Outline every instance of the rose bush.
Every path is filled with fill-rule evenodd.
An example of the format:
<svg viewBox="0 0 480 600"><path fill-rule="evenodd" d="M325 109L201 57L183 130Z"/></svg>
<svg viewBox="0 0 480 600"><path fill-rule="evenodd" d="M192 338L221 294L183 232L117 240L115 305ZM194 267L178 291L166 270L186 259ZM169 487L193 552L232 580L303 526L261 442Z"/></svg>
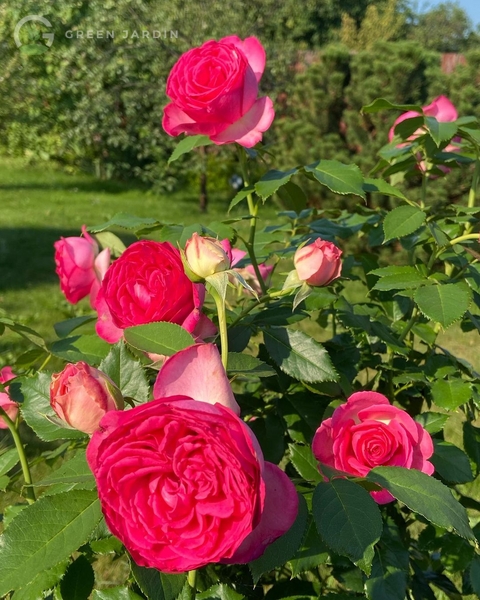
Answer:
<svg viewBox="0 0 480 600"><path fill-rule="evenodd" d="M98 429L100 421L107 412L122 409L124 404L123 398L118 388L108 376L84 362L79 362L75 364L69 364L59 373L53 374L50 389L50 404L57 415L69 426L91 435Z"/></svg>
<svg viewBox="0 0 480 600"><path fill-rule="evenodd" d="M420 424L413 420L407 412L390 404L385 396L376 392L364 391L355 393L348 398L346 403L336 408L332 417L323 421L317 430L312 445L313 452L320 465L324 465L354 476L364 477L372 468L380 466L397 466L419 470L430 475L434 472L433 464L427 460L433 455L433 445L431 437ZM371 492L372 497L380 504L391 502L394 498L387 490Z"/></svg>
<svg viewBox="0 0 480 600"><path fill-rule="evenodd" d="M207 135L215 144L223 144L235 142L246 147L252 147L262 139L262 135L270 126L274 117L273 103L269 97L258 98L258 85L265 67L265 52L260 42L253 36L242 41L237 36L229 36L217 41L211 40L181 56L171 71L167 81L167 96L173 101L164 108L163 127L168 134L174 136L184 133L189 135L200 134Z"/></svg>
<svg viewBox="0 0 480 600"><path fill-rule="evenodd" d="M202 325L208 320L201 313L205 291L203 284L195 284L190 281L184 271L179 251L167 242L157 242L144 240L134 243L110 266L103 281L96 303L98 313L97 332L100 336L110 342L114 342L121 338L123 329L127 327L158 321L167 321L181 325L188 331L200 334Z"/></svg>
<svg viewBox="0 0 480 600"><path fill-rule="evenodd" d="M110 263L110 250L106 247L101 253L96 242L88 233L84 225L82 231L83 237L74 237L62 238L54 243L56 272L60 280L60 287L66 298L70 303L75 304L90 294L93 307L102 279Z"/></svg>

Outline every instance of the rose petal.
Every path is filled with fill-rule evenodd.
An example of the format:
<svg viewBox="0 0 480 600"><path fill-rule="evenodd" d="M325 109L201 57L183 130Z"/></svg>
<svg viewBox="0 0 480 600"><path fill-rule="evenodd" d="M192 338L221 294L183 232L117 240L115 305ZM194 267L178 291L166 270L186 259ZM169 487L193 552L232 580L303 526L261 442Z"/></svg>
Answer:
<svg viewBox="0 0 480 600"><path fill-rule="evenodd" d="M258 83L259 82L264 72L266 60L266 54L263 47L257 38L253 37L246 38L243 42L241 39L236 36L228 36L220 40L220 42L233 44L240 49L246 56L250 66L255 74Z"/></svg>
<svg viewBox="0 0 480 600"><path fill-rule="evenodd" d="M264 477L266 492L264 506L260 522L254 530L248 535L232 557L232 558L221 562L228 564L246 563L256 559L263 554L267 546L289 530L294 523L298 512L298 497L294 486L286 474L278 466L265 461Z"/></svg>
<svg viewBox="0 0 480 600"><path fill-rule="evenodd" d="M440 122L451 122L457 120L458 116L458 113L455 107L449 99L446 96L442 95L433 100L431 104L430 104L422 108L425 115L435 117Z"/></svg>
<svg viewBox="0 0 480 600"><path fill-rule="evenodd" d="M218 145L235 142L241 145L248 148L255 146L258 142L262 140L262 135L270 126L274 118L275 114L272 100L268 97L262 97L257 100L249 111L240 119L220 133L216 135L210 135L210 139Z"/></svg>
<svg viewBox="0 0 480 600"><path fill-rule="evenodd" d="M228 123L222 123L196 122L177 106L173 102L164 107L164 115L162 121L162 125L165 131L171 136L177 136L182 133L189 135L213 135L222 131L228 126Z"/></svg>
<svg viewBox="0 0 480 600"><path fill-rule="evenodd" d="M167 360L159 373L155 382L153 391L155 399L178 395L187 396L199 401L214 405L218 403L229 408L239 416L240 410L233 394L230 383L223 367L218 349L212 344L198 344L187 348L175 354Z"/></svg>
<svg viewBox="0 0 480 600"><path fill-rule="evenodd" d="M123 330L117 327L114 323L108 306L104 298L102 288L96 294L95 303L94 307L98 314L97 322L95 328L97 333L101 338L110 343L115 343L123 337Z"/></svg>

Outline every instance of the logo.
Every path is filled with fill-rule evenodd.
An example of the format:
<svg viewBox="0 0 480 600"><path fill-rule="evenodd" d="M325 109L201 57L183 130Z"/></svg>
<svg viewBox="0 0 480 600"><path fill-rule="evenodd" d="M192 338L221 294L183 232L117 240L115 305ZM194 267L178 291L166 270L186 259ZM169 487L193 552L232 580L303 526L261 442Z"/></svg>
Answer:
<svg viewBox="0 0 480 600"><path fill-rule="evenodd" d="M53 44L54 37L54 33L42 33L42 38L47 41L44 43L33 43L23 44L20 39L20 30L25 23L32 21L37 21L49 28L53 27L47 18L39 15L28 15L20 20L16 25L14 32L14 40L17 47L27 54L41 54L47 51L49 47Z"/></svg>

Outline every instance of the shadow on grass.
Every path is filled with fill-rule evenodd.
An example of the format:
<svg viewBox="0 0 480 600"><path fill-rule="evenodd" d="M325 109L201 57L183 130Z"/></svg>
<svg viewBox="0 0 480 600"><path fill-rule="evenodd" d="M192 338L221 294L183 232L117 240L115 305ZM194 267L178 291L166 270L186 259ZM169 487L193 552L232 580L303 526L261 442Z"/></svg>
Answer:
<svg viewBox="0 0 480 600"><path fill-rule="evenodd" d="M51 181L37 181L17 183L0 183L0 191L44 190L49 191L59 190L75 192L85 192L90 193L94 192L103 193L116 194L133 190L146 191L149 187L139 182L127 182L115 180L101 180L93 179L90 181L83 178L77 178L73 176L67 179L66 174L52 172Z"/></svg>

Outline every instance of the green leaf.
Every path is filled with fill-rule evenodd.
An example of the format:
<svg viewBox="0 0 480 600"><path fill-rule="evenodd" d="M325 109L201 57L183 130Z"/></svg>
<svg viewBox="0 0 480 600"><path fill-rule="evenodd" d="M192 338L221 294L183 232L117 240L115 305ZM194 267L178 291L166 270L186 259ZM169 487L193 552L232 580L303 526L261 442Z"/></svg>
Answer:
<svg viewBox="0 0 480 600"><path fill-rule="evenodd" d="M455 136L458 127L456 122L439 122L435 117L425 116L425 125L429 131L432 138L438 147L444 141L449 140Z"/></svg>
<svg viewBox="0 0 480 600"><path fill-rule="evenodd" d="M469 383L460 379L449 379L445 380L441 379L436 381L431 388L431 392L433 400L437 406L449 410L453 410L466 403L472 398L472 391Z"/></svg>
<svg viewBox="0 0 480 600"><path fill-rule="evenodd" d="M212 294L211 289L212 287L220 297L222 302L225 303L226 294L227 288L229 281L229 275L226 271L222 272L215 273L206 277L205 279L207 286L207 291ZM230 274L239 276L240 274L238 272L231 270ZM244 282L243 278L240 275L239 280Z"/></svg>
<svg viewBox="0 0 480 600"><path fill-rule="evenodd" d="M111 232L106 231L95 234L96 239L100 244L102 248L109 248L111 252L111 255L118 257L126 250L126 246L123 242L118 236Z"/></svg>
<svg viewBox="0 0 480 600"><path fill-rule="evenodd" d="M418 113L422 114L423 110L421 106L417 105L409 104L395 104L383 98L377 98L371 103L362 107L360 111L364 114L379 112L379 111L387 109L392 109L402 111L414 111Z"/></svg>
<svg viewBox="0 0 480 600"><path fill-rule="evenodd" d="M393 266L371 271L368 275L375 275L380 277L373 288L380 291L387 291L395 289L411 289L426 285L433 284L433 282L424 277L418 270L410 266Z"/></svg>
<svg viewBox="0 0 480 600"><path fill-rule="evenodd" d="M276 191L285 206L296 213L300 213L307 205L307 197L303 189L291 181L290 181Z"/></svg>
<svg viewBox="0 0 480 600"><path fill-rule="evenodd" d="M66 493L41 498L21 511L5 531L0 540L0 563L2 567L0 575L0 596L29 582L39 573L53 567L66 558L87 540L102 516L100 505L96 492L84 490L74 490Z"/></svg>
<svg viewBox="0 0 480 600"><path fill-rule="evenodd" d="M463 425L463 439L465 451L476 467L476 474L478 475L480 468L480 428L473 426L469 421L465 421Z"/></svg>
<svg viewBox="0 0 480 600"><path fill-rule="evenodd" d="M47 348L44 339L35 331L30 328L20 324L6 317L0 317L0 324L2 324L25 339L29 341L43 350L47 351Z"/></svg>
<svg viewBox="0 0 480 600"><path fill-rule="evenodd" d="M70 600L88 600L93 588L95 580L93 569L89 561L84 555L80 555L75 561L70 564L60 584L60 590L63 598L67 598Z"/></svg>
<svg viewBox="0 0 480 600"><path fill-rule="evenodd" d="M388 183L382 179L375 179L367 178L364 180L363 187L364 191L370 193L378 193L392 197L396 197L403 200L407 200L406 199L405 195L396 187Z"/></svg>
<svg viewBox="0 0 480 600"><path fill-rule="evenodd" d="M312 481L316 483L322 482L323 478L318 471L318 462L314 456L310 446L302 446L295 444L289 444L289 448L291 457L291 462L301 477L308 481Z"/></svg>
<svg viewBox="0 0 480 600"><path fill-rule="evenodd" d="M383 226L385 238L384 242L410 235L420 228L425 222L426 216L425 212L413 206L408 205L398 207L387 214L384 220Z"/></svg>
<svg viewBox="0 0 480 600"><path fill-rule="evenodd" d="M37 484L39 486L48 486L57 484L70 483L76 484L80 482L85 483L92 482L95 487L95 481L86 459L86 455L84 450L80 450L74 457L63 462L60 467L51 473Z"/></svg>
<svg viewBox="0 0 480 600"><path fill-rule="evenodd" d="M347 165L334 160L322 160L304 167L305 171L313 176L318 181L330 189L331 191L341 195L353 194L365 199L365 193L363 189L363 176L359 168L354 164Z"/></svg>
<svg viewBox="0 0 480 600"><path fill-rule="evenodd" d="M110 220L100 225L88 227L88 231L92 233L97 233L105 230L111 227L119 227L132 230L139 230L148 227L159 225L160 223L154 219L150 218L137 217L128 213L122 213L118 213Z"/></svg>
<svg viewBox="0 0 480 600"><path fill-rule="evenodd" d="M247 186L240 190L239 190L230 203L229 207L227 212L230 213L231 209L238 204L247 197L247 196L255 191L253 186Z"/></svg>
<svg viewBox="0 0 480 600"><path fill-rule="evenodd" d="M118 587L109 588L101 590L94 590L92 597L92 600L142 600L142 597L137 594L130 589L124 586L116 586Z"/></svg>
<svg viewBox="0 0 480 600"><path fill-rule="evenodd" d="M480 557L476 556L473 559L469 569L470 580L472 588L474 592L477 596L480 596Z"/></svg>
<svg viewBox="0 0 480 600"><path fill-rule="evenodd" d="M438 480L418 470L399 467L378 467L371 470L366 478L386 489L396 498L405 504L411 510L420 514L437 526L452 530L462 537L471 540L476 540L470 527L465 509L453 496L450 490Z"/></svg>
<svg viewBox="0 0 480 600"><path fill-rule="evenodd" d="M435 472L448 482L456 484L461 484L473 481L474 478L467 455L460 449L453 444L443 441L434 440L434 454L430 459L435 468Z"/></svg>
<svg viewBox="0 0 480 600"><path fill-rule="evenodd" d="M322 345L301 331L294 331L283 328L271 328L263 330L266 347L271 357L282 371L299 380L307 382L315 382L336 381L338 377L327 352Z"/></svg>
<svg viewBox="0 0 480 600"><path fill-rule="evenodd" d="M298 172L298 168L294 168L287 171L271 170L264 174L258 182L254 185L256 193L265 201L269 197L275 193L281 187L288 183L293 175Z"/></svg>
<svg viewBox="0 0 480 600"><path fill-rule="evenodd" d="M227 372L230 374L234 374L251 375L259 377L269 377L275 375L276 373L274 369L259 359L250 355L240 353L230 352L228 354Z"/></svg>
<svg viewBox="0 0 480 600"><path fill-rule="evenodd" d="M95 315L89 315L87 316L83 316L77 317L59 322L54 325L54 329L57 337L62 338L66 337L76 329L87 323L91 322L96 320L97 316Z"/></svg>
<svg viewBox="0 0 480 600"><path fill-rule="evenodd" d="M0 456L0 477L6 474L19 462L19 458L17 450L13 448L3 452Z"/></svg>
<svg viewBox="0 0 480 600"><path fill-rule="evenodd" d="M194 338L187 331L177 324L166 322L155 322L153 323L126 328L124 331L124 336L127 342L137 349L147 352L170 356L181 350L195 344Z"/></svg>
<svg viewBox="0 0 480 600"><path fill-rule="evenodd" d="M50 405L50 392L49 392L51 377L45 373L39 372L33 377L22 377L16 380L20 383L21 393L24 399L21 405L21 411L24 418L27 423L42 440L49 441L61 439L75 439L85 437L85 434L74 429L69 429L60 427L48 419L57 417Z"/></svg>
<svg viewBox="0 0 480 600"><path fill-rule="evenodd" d="M80 335L69 337L53 342L49 349L52 354L69 362L74 362L83 361L93 365L98 365L103 358L107 355L110 349L110 344L97 336L98 335Z"/></svg>
<svg viewBox="0 0 480 600"><path fill-rule="evenodd" d="M325 563L329 556L329 550L318 534L315 523L313 518L309 516L309 520L305 537L300 548L295 555L289 562L292 570L292 577L295 577L299 574L315 568L319 565Z"/></svg>
<svg viewBox="0 0 480 600"><path fill-rule="evenodd" d="M140 567L130 557L132 572L139 587L149 600L175 600L182 590L187 577L187 573L175 574L169 574L163 573L155 569Z"/></svg>
<svg viewBox="0 0 480 600"><path fill-rule="evenodd" d="M463 316L469 307L471 299L471 292L467 285L463 283L451 283L419 288L415 293L414 299L418 307L423 314L431 320L441 324L444 329L448 328L452 324Z"/></svg>
<svg viewBox="0 0 480 600"><path fill-rule="evenodd" d="M384 526L384 530L380 542L375 548L375 555L372 564L372 572L365 584L367 598L370 600L405 600L407 583L409 568L409 554L402 542L399 530L390 519Z"/></svg>
<svg viewBox="0 0 480 600"><path fill-rule="evenodd" d="M140 362L133 357L122 340L112 347L108 355L102 361L99 366L100 370L110 377L119 388L123 396L133 398L139 402L147 402L151 393L145 372Z"/></svg>
<svg viewBox="0 0 480 600"><path fill-rule="evenodd" d="M238 593L230 587L225 584L221 583L213 586L204 592L196 595L196 600L241 600L245 597Z"/></svg>
<svg viewBox="0 0 480 600"><path fill-rule="evenodd" d="M313 498L313 513L318 531L322 538L332 550L339 554L347 556L365 572L370 574L370 564L373 558L373 545L379 540L382 530L382 523L381 514L377 505L368 492L357 484L346 479L333 479L332 481L318 484L315 490Z"/></svg>
<svg viewBox="0 0 480 600"><path fill-rule="evenodd" d="M305 499L298 493L299 505L297 517L292 527L283 535L274 542L268 546L263 555L257 559L249 563L249 567L251 572L255 586L264 572L268 572L283 565L294 556L300 546L305 533L308 517L308 509Z"/></svg>
<svg viewBox="0 0 480 600"><path fill-rule="evenodd" d="M16 590L14 595L16 600L31 600L44 597L43 592L51 589L58 584L68 567L69 561L64 561L49 569L45 570L41 572L31 581L26 586Z"/></svg>
<svg viewBox="0 0 480 600"><path fill-rule="evenodd" d="M123 545L121 541L117 538L112 535L98 540L94 540L90 542L90 546L93 551L98 554L120 553L122 551Z"/></svg>
<svg viewBox="0 0 480 600"><path fill-rule="evenodd" d="M208 136L204 135L196 135L192 136L187 136L180 141L173 152L168 161L168 165L175 161L183 155L198 147L210 145L213 143Z"/></svg>
<svg viewBox="0 0 480 600"><path fill-rule="evenodd" d="M426 412L420 414L415 417L415 420L421 424L428 433L433 434L443 430L444 426L448 419L449 419L450 415L441 413L433 412Z"/></svg>

